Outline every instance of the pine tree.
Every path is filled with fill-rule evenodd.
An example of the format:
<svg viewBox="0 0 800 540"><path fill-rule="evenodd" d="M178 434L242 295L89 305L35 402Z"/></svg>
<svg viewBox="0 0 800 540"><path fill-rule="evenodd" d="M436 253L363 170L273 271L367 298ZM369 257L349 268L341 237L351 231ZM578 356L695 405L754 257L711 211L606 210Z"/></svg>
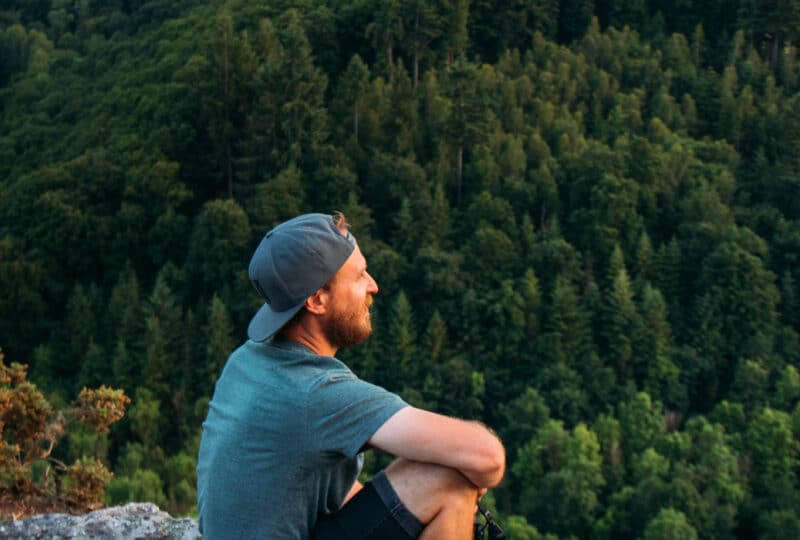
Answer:
<svg viewBox="0 0 800 540"><path fill-rule="evenodd" d="M216 30L212 44L212 49L215 77L218 82L212 99L214 106L214 115L209 129L220 150L220 177L224 179L227 196L232 199L235 193L237 172L235 168L237 150L241 143L239 137L245 122L247 111L244 106L250 101L244 98L252 89L252 80L256 65L255 57L246 36L236 35L233 20L230 12L221 12L216 19Z"/></svg>
<svg viewBox="0 0 800 540"><path fill-rule="evenodd" d="M370 70L357 53L351 59L345 71L341 76L337 86L334 104L339 107L342 121L336 122L334 126L351 126L346 132L358 143L359 139L359 126L360 114L364 106L364 102L369 86ZM345 118L350 118L350 122L344 122ZM345 140L346 136L341 138Z"/></svg>
<svg viewBox="0 0 800 540"><path fill-rule="evenodd" d="M103 347L96 343L91 338L86 351L81 363L80 371L78 375L78 387L95 388L109 381L111 374L111 365L107 354Z"/></svg>
<svg viewBox="0 0 800 540"><path fill-rule="evenodd" d="M643 540L697 540L698 536L696 531L688 521L686 517L682 512L670 508L666 508L659 511L658 515L650 521L644 531Z"/></svg>
<svg viewBox="0 0 800 540"><path fill-rule="evenodd" d="M566 364L572 366L580 365L584 360L591 347L591 334L590 321L581 304L574 286L567 280L560 277L556 279L551 302L550 314L546 328L557 335Z"/></svg>
<svg viewBox="0 0 800 540"><path fill-rule="evenodd" d="M242 291L250 290L243 286L247 277L242 273L242 262L247 260L251 243L251 225L248 216L236 201L215 199L205 203L196 218L189 242L189 247L185 265L185 270L192 287L193 296L202 297L210 295L212 291L220 291L222 297L230 308L238 312L244 302ZM256 216L263 219L269 216ZM261 235L267 231L258 231Z"/></svg>
<svg viewBox="0 0 800 540"><path fill-rule="evenodd" d="M677 239L673 238L667 243L659 246L656 256L655 266L656 276L655 285L662 293L668 305L670 318L674 325L675 320L680 320L681 312L681 270L683 262L680 246Z"/></svg>
<svg viewBox="0 0 800 540"><path fill-rule="evenodd" d="M142 317L141 292L136 274L131 265L127 264L121 273L117 282L112 290L108 306L109 324L114 336L127 345L134 343L142 327Z"/></svg>
<svg viewBox="0 0 800 540"><path fill-rule="evenodd" d="M479 97L476 85L476 66L463 60L457 60L446 71L447 75L443 86L444 94L450 101L450 114L446 126L447 139L457 156L454 164L455 176L456 206L460 206L462 197L464 170L464 155L466 147L479 138L479 134L485 131L488 121L488 117Z"/></svg>
<svg viewBox="0 0 800 540"><path fill-rule="evenodd" d="M435 309L429 321L421 340L421 346L420 353L423 366L429 369L442 363L448 353L447 327L437 308Z"/></svg>
<svg viewBox="0 0 800 540"><path fill-rule="evenodd" d="M284 88L281 97L281 115L279 123L282 144L289 145L281 155L282 163L294 162L301 164L308 162L328 135L327 115L323 105L327 82L325 75L315 66L311 47L302 25L299 13L294 10L287 10L279 21L283 30L284 56L277 82Z"/></svg>
<svg viewBox="0 0 800 540"><path fill-rule="evenodd" d="M232 351L235 345L233 337L233 327L224 302L215 294L212 298L208 308L207 322L205 334L207 338L205 353L207 377L206 381L213 385L220 374L225 361Z"/></svg>
<svg viewBox="0 0 800 540"><path fill-rule="evenodd" d="M410 52L413 60L413 86L417 89L421 68L421 62L434 60L431 45L441 35L447 24L441 13L437 11L436 4L422 0L412 0L404 4L404 24L405 30L404 48Z"/></svg>
<svg viewBox="0 0 800 540"><path fill-rule="evenodd" d="M646 231L643 231L639 239L636 255L635 266L635 278L637 282L641 283L654 281L656 277L655 266L655 254L649 236Z"/></svg>
<svg viewBox="0 0 800 540"><path fill-rule="evenodd" d="M525 337L528 342L534 340L539 330L539 311L541 303L541 293L538 279L533 269L528 267L519 282L518 286L524 305L523 311L526 323L526 328Z"/></svg>
<svg viewBox="0 0 800 540"><path fill-rule="evenodd" d="M279 172L277 176L257 185L252 196L245 202L252 230L258 234L264 234L280 223L302 213L306 206L304 197L303 180L303 174L293 162L288 167ZM242 222L237 229L244 226L244 221L241 216L235 216ZM243 251L245 243L242 237L242 246L238 246ZM233 219L232 215L229 219Z"/></svg>
<svg viewBox="0 0 800 540"><path fill-rule="evenodd" d="M401 10L402 4L400 0L391 0L382 3L374 21L369 24L366 29L367 36L371 38L375 52L380 64L384 66L382 70L388 73L391 79L394 73L395 61L395 47L402 39L405 33Z"/></svg>
<svg viewBox="0 0 800 540"><path fill-rule="evenodd" d="M58 380L68 381L73 380L78 373L90 345L94 340L94 336L97 331L97 324L90 299L82 286L78 283L74 288L67 303L66 319L64 323L64 329L66 345L63 349L66 353L63 361L58 363Z"/></svg>
<svg viewBox="0 0 800 540"><path fill-rule="evenodd" d="M386 358L393 359L386 366L389 378L397 388L407 384L412 385L416 381L419 368L415 361L417 356L417 337L412 307L405 293L401 290L393 301L389 314L389 320L384 348Z"/></svg>
<svg viewBox="0 0 800 540"><path fill-rule="evenodd" d="M639 312L641 319L641 325L633 343L634 375L641 388L651 395L662 400L670 406L680 408L685 405L684 389L679 380L679 370L672 360L672 331L667 319L667 308L662 294L646 282L639 303Z"/></svg>
<svg viewBox="0 0 800 540"><path fill-rule="evenodd" d="M626 271L622 269L617 275L612 287L607 293L605 302L604 329L604 340L606 344L605 354L609 364L614 366L621 380L630 380L633 375L633 350L631 340L631 330L636 328L640 323L633 300L633 294Z"/></svg>
<svg viewBox="0 0 800 540"><path fill-rule="evenodd" d="M136 356L130 352L124 340L120 338L117 342L111 360L111 366L113 375L111 379L115 387L122 388L129 394L133 393L136 383L138 377L141 373L141 369Z"/></svg>
<svg viewBox="0 0 800 540"><path fill-rule="evenodd" d="M162 325L157 317L151 316L146 319L144 338L146 344L144 354L141 387L149 391L163 404L167 403L170 396L170 389L169 381L171 370L175 363L175 356L169 352L169 345L162 329Z"/></svg>

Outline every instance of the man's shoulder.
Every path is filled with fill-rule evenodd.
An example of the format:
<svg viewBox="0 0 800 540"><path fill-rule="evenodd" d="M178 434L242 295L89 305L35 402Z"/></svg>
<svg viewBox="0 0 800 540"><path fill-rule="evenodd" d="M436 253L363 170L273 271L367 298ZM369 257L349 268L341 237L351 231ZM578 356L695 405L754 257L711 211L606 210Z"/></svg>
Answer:
<svg viewBox="0 0 800 540"><path fill-rule="evenodd" d="M232 352L225 369L237 373L236 378L245 377L263 381L279 380L285 385L282 389L291 392L313 392L328 384L345 381L360 380L347 366L335 357L317 355L299 345L295 347L278 346L270 342L255 342L249 339Z"/></svg>

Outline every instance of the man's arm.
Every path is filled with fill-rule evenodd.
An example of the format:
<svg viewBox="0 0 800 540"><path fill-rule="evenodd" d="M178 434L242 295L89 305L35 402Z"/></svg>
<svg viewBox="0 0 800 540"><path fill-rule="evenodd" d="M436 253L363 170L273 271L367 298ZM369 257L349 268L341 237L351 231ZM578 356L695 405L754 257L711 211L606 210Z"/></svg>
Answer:
<svg viewBox="0 0 800 540"><path fill-rule="evenodd" d="M487 488L496 486L502 478L505 470L505 451L501 442L496 436L480 423L460 420L408 406L396 413L379 428L368 441L370 445L388 453L411 460L442 465L458 470L478 488Z"/></svg>

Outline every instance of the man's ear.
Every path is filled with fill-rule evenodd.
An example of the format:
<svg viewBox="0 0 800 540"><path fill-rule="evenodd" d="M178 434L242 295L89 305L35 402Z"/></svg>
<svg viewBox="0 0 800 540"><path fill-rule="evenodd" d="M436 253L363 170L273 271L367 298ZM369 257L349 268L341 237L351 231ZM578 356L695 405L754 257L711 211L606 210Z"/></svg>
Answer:
<svg viewBox="0 0 800 540"><path fill-rule="evenodd" d="M330 295L328 291L321 288L306 299L305 304L306 310L313 314L320 315L324 314L327 311L330 300Z"/></svg>

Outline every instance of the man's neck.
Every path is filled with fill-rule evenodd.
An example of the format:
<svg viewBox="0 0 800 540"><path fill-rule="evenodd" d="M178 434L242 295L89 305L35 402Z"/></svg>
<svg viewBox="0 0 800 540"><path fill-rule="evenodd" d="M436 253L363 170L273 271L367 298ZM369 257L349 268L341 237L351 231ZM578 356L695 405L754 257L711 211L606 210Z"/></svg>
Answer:
<svg viewBox="0 0 800 540"><path fill-rule="evenodd" d="M284 339L298 343L306 347L318 355L325 356L335 356L338 349L329 343L328 341L320 331L315 331L302 324L296 324L280 333L280 337Z"/></svg>

